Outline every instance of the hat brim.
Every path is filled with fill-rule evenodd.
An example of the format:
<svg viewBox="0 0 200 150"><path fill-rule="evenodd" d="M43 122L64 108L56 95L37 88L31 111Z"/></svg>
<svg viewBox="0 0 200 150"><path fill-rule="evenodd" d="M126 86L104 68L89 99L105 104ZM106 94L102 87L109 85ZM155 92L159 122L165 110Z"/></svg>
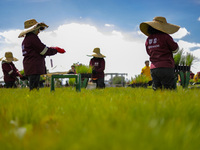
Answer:
<svg viewBox="0 0 200 150"><path fill-rule="evenodd" d="M92 57L100 58L104 58L107 57L101 54L95 54L97 53L91 55L87 55L87 56Z"/></svg>
<svg viewBox="0 0 200 150"><path fill-rule="evenodd" d="M179 26L172 24L168 23L162 24L155 21L150 21L152 22L144 22L140 24L140 28L141 32L142 32L146 35L149 36L148 29L149 25L150 26L158 30L168 34L172 34L178 31L180 27L181 26Z"/></svg>
<svg viewBox="0 0 200 150"><path fill-rule="evenodd" d="M13 61L18 61L18 59L14 57L12 58L8 58L2 57L1 59L0 57L0 61L12 62Z"/></svg>
<svg viewBox="0 0 200 150"><path fill-rule="evenodd" d="M47 27L49 26L44 23L36 23L36 24L29 28L25 29L19 34L18 38L24 37L27 33L31 32L37 29L40 29L42 26L43 29L41 30L46 30L44 29L49 28Z"/></svg>

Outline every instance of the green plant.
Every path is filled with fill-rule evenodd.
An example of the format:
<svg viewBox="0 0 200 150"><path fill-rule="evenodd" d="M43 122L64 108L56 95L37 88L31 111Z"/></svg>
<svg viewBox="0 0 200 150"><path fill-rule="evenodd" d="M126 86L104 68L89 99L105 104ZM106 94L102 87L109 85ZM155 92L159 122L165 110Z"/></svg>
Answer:
<svg viewBox="0 0 200 150"><path fill-rule="evenodd" d="M74 86L75 84L75 78L70 78L69 80L69 84L70 86Z"/></svg>
<svg viewBox="0 0 200 150"><path fill-rule="evenodd" d="M24 70L21 70L19 71L21 75L24 75Z"/></svg>
<svg viewBox="0 0 200 150"><path fill-rule="evenodd" d="M183 49L182 49L177 52L178 53L173 56L175 64L175 65L179 65L179 63L180 63L183 52Z"/></svg>
<svg viewBox="0 0 200 150"><path fill-rule="evenodd" d="M27 88L21 89L1 89L0 112L0 140L1 150L33 150L38 149L47 150L67 149L72 150L108 150L119 150L123 149L130 150L135 149L142 150L199 150L200 132L199 126L200 110L200 103L199 99L200 95L199 89L190 89L186 90L178 87L177 91L153 91L152 89L136 88L106 88L103 90L94 89L90 90L83 89L79 94L71 87L59 88L54 92L50 92L50 88L43 88L38 91L31 91Z"/></svg>
<svg viewBox="0 0 200 150"><path fill-rule="evenodd" d="M92 67L91 66L81 65L83 64L76 66L76 72L77 74L88 73L92 73Z"/></svg>
<svg viewBox="0 0 200 150"><path fill-rule="evenodd" d="M124 82L125 78L122 76L117 76L113 77L113 81L112 79L113 84L120 84Z"/></svg>
<svg viewBox="0 0 200 150"><path fill-rule="evenodd" d="M183 66L186 64L186 57L182 55L181 59L179 64Z"/></svg>
<svg viewBox="0 0 200 150"><path fill-rule="evenodd" d="M132 79L131 84L138 83L144 84L149 82L149 78L144 75L135 75L135 77L134 79L132 78L131 77L131 81Z"/></svg>
<svg viewBox="0 0 200 150"><path fill-rule="evenodd" d="M191 66L196 58L195 56L190 53L187 53L186 58L186 64L187 66Z"/></svg>
<svg viewBox="0 0 200 150"><path fill-rule="evenodd" d="M182 49L177 52L178 53L173 56L175 64L175 65L179 66L178 65L186 66L184 65L188 66L191 66L193 64L194 60L198 59L194 56L194 55L190 53L186 53L186 55L183 55L183 49Z"/></svg>

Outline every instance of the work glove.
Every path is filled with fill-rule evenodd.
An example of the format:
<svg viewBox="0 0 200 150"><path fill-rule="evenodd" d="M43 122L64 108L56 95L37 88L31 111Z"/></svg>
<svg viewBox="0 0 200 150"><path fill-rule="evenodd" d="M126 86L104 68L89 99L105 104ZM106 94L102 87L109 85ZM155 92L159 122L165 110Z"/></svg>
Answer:
<svg viewBox="0 0 200 150"><path fill-rule="evenodd" d="M17 73L20 78L23 77L17 69Z"/></svg>
<svg viewBox="0 0 200 150"><path fill-rule="evenodd" d="M64 53L67 52L63 49L59 47L49 47L55 49L56 49L58 53Z"/></svg>

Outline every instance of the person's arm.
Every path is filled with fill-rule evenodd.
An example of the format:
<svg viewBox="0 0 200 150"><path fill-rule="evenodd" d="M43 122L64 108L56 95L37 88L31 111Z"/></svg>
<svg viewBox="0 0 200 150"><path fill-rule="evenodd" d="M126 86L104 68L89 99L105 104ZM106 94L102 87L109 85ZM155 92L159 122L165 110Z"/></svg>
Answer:
<svg viewBox="0 0 200 150"><path fill-rule="evenodd" d="M32 42L33 46L34 46L38 53L40 53L40 55L47 56L55 55L57 52L57 50L53 48L50 48L43 44L38 37L39 36L34 36L31 42Z"/></svg>
<svg viewBox="0 0 200 150"><path fill-rule="evenodd" d="M173 52L171 53L175 53L178 52L179 48L178 44L176 43L170 35L167 35L166 37L166 41L170 50Z"/></svg>

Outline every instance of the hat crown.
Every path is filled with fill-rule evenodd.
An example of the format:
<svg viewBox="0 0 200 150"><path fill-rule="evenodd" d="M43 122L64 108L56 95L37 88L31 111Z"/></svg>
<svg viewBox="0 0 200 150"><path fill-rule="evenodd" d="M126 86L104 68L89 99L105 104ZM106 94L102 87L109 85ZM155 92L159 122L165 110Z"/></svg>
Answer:
<svg viewBox="0 0 200 150"><path fill-rule="evenodd" d="M35 19L31 19L24 22L24 27L25 29L29 28L38 23Z"/></svg>
<svg viewBox="0 0 200 150"><path fill-rule="evenodd" d="M165 17L155 17L153 20L153 21L158 22L164 24L168 23L167 22Z"/></svg>
<svg viewBox="0 0 200 150"><path fill-rule="evenodd" d="M100 54L100 48L94 48L93 52L97 54Z"/></svg>
<svg viewBox="0 0 200 150"><path fill-rule="evenodd" d="M13 56L12 52L6 52L5 55L6 58L13 58Z"/></svg>

